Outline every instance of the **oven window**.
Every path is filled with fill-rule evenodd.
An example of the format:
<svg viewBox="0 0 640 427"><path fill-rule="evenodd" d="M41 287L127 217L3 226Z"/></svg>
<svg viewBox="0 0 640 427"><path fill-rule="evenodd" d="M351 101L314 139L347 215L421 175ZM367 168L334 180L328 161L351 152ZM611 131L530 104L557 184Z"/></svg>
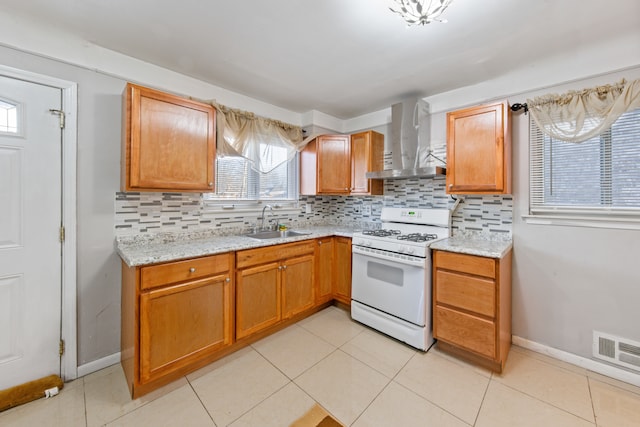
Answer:
<svg viewBox="0 0 640 427"><path fill-rule="evenodd" d="M403 280L404 270L400 268L395 267L373 261L367 261L367 276L371 278L376 279L383 282L400 286L403 284Z"/></svg>

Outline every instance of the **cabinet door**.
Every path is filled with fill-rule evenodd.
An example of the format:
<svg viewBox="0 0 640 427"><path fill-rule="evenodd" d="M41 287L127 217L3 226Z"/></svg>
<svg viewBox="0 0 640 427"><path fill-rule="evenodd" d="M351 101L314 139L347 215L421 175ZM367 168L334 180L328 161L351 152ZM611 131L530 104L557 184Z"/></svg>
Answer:
<svg viewBox="0 0 640 427"><path fill-rule="evenodd" d="M314 296L314 259L313 255L283 260L281 273L282 299L282 317L286 319L294 315L312 307L315 303Z"/></svg>
<svg viewBox="0 0 640 427"><path fill-rule="evenodd" d="M316 303L319 304L330 300L333 298L332 293L332 285L334 277L334 270L333 266L334 262L334 238L328 237L328 238L317 239L316 258Z"/></svg>
<svg viewBox="0 0 640 427"><path fill-rule="evenodd" d="M129 84L125 90L125 131L123 153L125 155L123 167L125 190L162 190L205 191L210 192L214 190L215 126L215 109L211 106L154 90Z"/></svg>
<svg viewBox="0 0 640 427"><path fill-rule="evenodd" d="M335 271L334 287L333 291L335 298L339 301L350 305L351 299L351 239L342 237L335 237L335 264L334 262Z"/></svg>
<svg viewBox="0 0 640 427"><path fill-rule="evenodd" d="M260 266L238 270L236 274L236 339L240 339L274 324L281 320L281 302L279 268L279 263L270 263Z"/></svg>
<svg viewBox="0 0 640 427"><path fill-rule="evenodd" d="M145 383L185 366L206 355L230 344L232 340L231 325L231 301L230 278L223 275L143 292L140 297L140 382Z"/></svg>
<svg viewBox="0 0 640 427"><path fill-rule="evenodd" d="M349 135L324 135L317 138L318 174L317 183L318 193L339 194L345 194L349 193L351 176L350 169L350 139Z"/></svg>
<svg viewBox="0 0 640 427"><path fill-rule="evenodd" d="M509 121L510 113L507 102L470 108L453 112L447 113L447 174L446 179L447 193L476 194L509 194L511 190L510 186L511 178L511 147Z"/></svg>
<svg viewBox="0 0 640 427"><path fill-rule="evenodd" d="M368 131L351 135L351 194L379 195L383 194L383 180L374 180L366 178L366 172L383 170L383 151L384 139L383 135L372 131Z"/></svg>

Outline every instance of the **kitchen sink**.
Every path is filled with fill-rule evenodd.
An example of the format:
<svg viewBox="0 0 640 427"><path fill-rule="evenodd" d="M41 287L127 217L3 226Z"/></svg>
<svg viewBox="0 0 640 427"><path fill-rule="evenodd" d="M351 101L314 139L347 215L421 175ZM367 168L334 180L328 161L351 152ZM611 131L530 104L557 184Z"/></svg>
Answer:
<svg viewBox="0 0 640 427"><path fill-rule="evenodd" d="M301 236L310 234L311 233L306 233L290 230L286 230L282 231L264 231L247 234L245 236L256 239L264 240L265 239L270 239L292 237Z"/></svg>

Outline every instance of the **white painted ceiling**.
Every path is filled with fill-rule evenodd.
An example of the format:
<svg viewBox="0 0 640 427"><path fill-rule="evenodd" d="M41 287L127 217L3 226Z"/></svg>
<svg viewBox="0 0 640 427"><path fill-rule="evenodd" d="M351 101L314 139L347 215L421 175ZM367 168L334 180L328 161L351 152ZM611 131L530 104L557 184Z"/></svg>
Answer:
<svg viewBox="0 0 640 427"><path fill-rule="evenodd" d="M295 112L319 111L344 119L383 109L409 95L427 96L470 85L561 57L565 58L582 46L640 33L640 0L455 0L443 16L449 23L407 28L402 19L388 11L389 0L39 0L1 1L5 12L58 27L93 44L125 54Z"/></svg>

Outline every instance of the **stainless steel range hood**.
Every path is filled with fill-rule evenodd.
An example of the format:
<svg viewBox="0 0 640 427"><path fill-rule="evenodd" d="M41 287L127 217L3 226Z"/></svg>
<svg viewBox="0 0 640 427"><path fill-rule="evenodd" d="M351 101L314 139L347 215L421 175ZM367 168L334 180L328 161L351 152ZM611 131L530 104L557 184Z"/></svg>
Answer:
<svg viewBox="0 0 640 427"><path fill-rule="evenodd" d="M395 179L419 177L431 177L443 175L447 172L445 168L434 163L429 142L429 129L428 125L429 115L429 105L420 98L412 98L396 104L392 105L391 142L392 156L392 167L381 171L367 172L365 177L373 179Z"/></svg>
<svg viewBox="0 0 640 427"><path fill-rule="evenodd" d="M439 166L429 166L425 167L408 169L390 169L379 171L369 172L365 173L367 178L376 179L396 179L413 178L417 177L426 178L438 176L444 176L446 173L446 168Z"/></svg>

